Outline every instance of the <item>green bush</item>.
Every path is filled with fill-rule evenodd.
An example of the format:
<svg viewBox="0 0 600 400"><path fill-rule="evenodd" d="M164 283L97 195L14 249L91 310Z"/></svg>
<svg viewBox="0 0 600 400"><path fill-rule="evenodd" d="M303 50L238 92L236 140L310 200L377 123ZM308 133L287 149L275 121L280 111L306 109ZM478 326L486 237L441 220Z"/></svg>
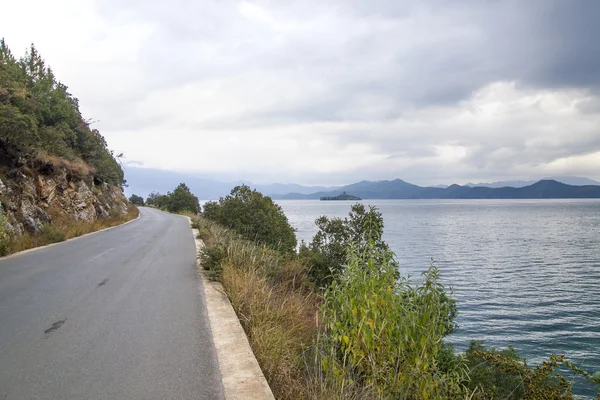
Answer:
<svg viewBox="0 0 600 400"><path fill-rule="evenodd" d="M197 215L200 211L199 201L197 197L193 195L188 187L185 183L180 183L173 192L169 192L165 195L155 192L150 193L146 201L146 205L156 207L173 213L190 212Z"/></svg>
<svg viewBox="0 0 600 400"><path fill-rule="evenodd" d="M379 256L385 254L389 251L389 247L382 239L384 226L382 214L374 207L366 208L363 204L357 203L352 206L348 217L343 219L339 218L329 218L321 215L315 222L319 230L308 245L302 243L300 250L300 258L310 267L310 276L318 287L326 287L341 274L347 260L348 250L351 246L355 246L359 254L372 244L378 251ZM396 271L399 266L393 258L385 261L394 264ZM379 259L379 264L385 260Z"/></svg>
<svg viewBox="0 0 600 400"><path fill-rule="evenodd" d="M129 202L132 204L139 206L144 206L144 199L140 196L138 196L134 194L132 194L129 199Z"/></svg>
<svg viewBox="0 0 600 400"><path fill-rule="evenodd" d="M514 399L544 400L573 398L570 383L556 372L559 367L569 369L596 384L597 378L574 367L561 356L551 356L549 360L532 368L511 348L500 351L486 349L475 343L466 353L458 354L444 342L445 336L455 329L456 304L449 291L439 282L439 272L433 263L417 282L400 278L394 256L381 239L381 218L374 208L363 212L358 208L351 219L354 232L363 231L359 239L348 239L343 267L324 293L315 293L313 285L307 280L305 265L290 255L242 238L233 229L226 229L213 221L197 216L192 218L194 227L207 245L201 256L201 265L210 271L212 278L220 278L247 333L254 351L277 398L288 399L443 399L461 400ZM208 207L209 213L221 213L218 203Z"/></svg>
<svg viewBox="0 0 600 400"><path fill-rule="evenodd" d="M211 246L206 246L201 250L200 255L200 264L204 270L210 271L209 277L212 279L217 279L221 276L222 268L221 262L227 257L227 247L222 243L217 243Z"/></svg>
<svg viewBox="0 0 600 400"><path fill-rule="evenodd" d="M197 197L192 194L190 190L185 183L180 183L177 187L172 193L170 192L166 195L169 197L168 201L167 208L170 212L177 213L186 211L194 214L198 214L200 210L199 202Z"/></svg>
<svg viewBox="0 0 600 400"><path fill-rule="evenodd" d="M443 339L447 332L447 327L452 325L453 313L444 287L439 281L438 271L433 265L423 275L423 281L415 284L404 279L397 279L396 264L393 260L393 254L376 246L375 240L371 239L361 248L353 244L348 250L348 265L326 291L322 308L323 333L320 339L321 362L323 370L342 385L349 381L357 381L363 386L375 388L382 398L425 399L456 398L465 394L461 383L466 377L466 370L458 363L440 368L439 357L445 350Z"/></svg>
<svg viewBox="0 0 600 400"><path fill-rule="evenodd" d="M528 399L542 399L547 400L574 399L572 392L572 382L567 380L558 372L562 369L569 369L577 375L582 375L594 384L600 383L584 372L567 361L564 356L551 355L549 359L532 368L528 366L525 359L520 356L514 348L510 347L504 350L488 349L476 341L472 341L470 347L465 353L467 365L469 369L469 379L465 384L476 393L473 399L505 399L509 400Z"/></svg>
<svg viewBox="0 0 600 400"><path fill-rule="evenodd" d="M233 230L248 239L257 241L283 253L291 253L295 251L297 243L294 230L289 223L280 206L275 204L270 197L264 196L259 192L251 189L245 185L234 187L230 194L216 202L206 202L203 209L203 216L218 223L227 228Z"/></svg>
<svg viewBox="0 0 600 400"><path fill-rule="evenodd" d="M41 229L39 234L49 243L55 243L65 241L66 239L65 233L60 231L54 226L50 224L45 224Z"/></svg>
<svg viewBox="0 0 600 400"><path fill-rule="evenodd" d="M10 238L7 231L7 220L5 215L3 209L2 205L0 203L0 256L4 256L8 254L10 241Z"/></svg>

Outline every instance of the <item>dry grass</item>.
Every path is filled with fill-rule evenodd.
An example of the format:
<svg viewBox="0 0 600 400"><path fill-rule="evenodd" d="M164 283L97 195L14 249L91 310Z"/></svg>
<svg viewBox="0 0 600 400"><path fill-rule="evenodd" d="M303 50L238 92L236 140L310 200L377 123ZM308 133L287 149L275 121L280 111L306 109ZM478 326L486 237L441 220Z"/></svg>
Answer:
<svg viewBox="0 0 600 400"><path fill-rule="evenodd" d="M277 399L296 399L307 398L307 389L304 371L304 353L312 343L315 330L314 316L307 315L313 305L310 298L296 293L280 290L272 285L256 271L238 269L228 262L223 267L222 282L236 312L245 330L251 345L263 372Z"/></svg>
<svg viewBox="0 0 600 400"><path fill-rule="evenodd" d="M108 218L96 220L91 222L74 221L63 216L55 218L52 225L48 224L43 227L39 235L25 234L21 236L11 238L8 247L8 254L9 254L66 240L86 234L111 227L119 225L136 218L139 214L139 210L134 205L129 205L126 215L114 215Z"/></svg>
<svg viewBox="0 0 600 400"><path fill-rule="evenodd" d="M293 258L283 257L276 252L240 238L235 234L199 217L193 217L194 226L200 231L200 236L207 246L222 245L226 247L227 252L220 266L221 280L248 338L255 355L267 380L277 399L288 399L327 398L315 397L307 367L306 356L311 350L317 336L317 313L320 299L312 290L312 286L307 277L305 268Z"/></svg>
<svg viewBox="0 0 600 400"><path fill-rule="evenodd" d="M43 150L38 150L36 153L36 159L40 162L52 164L55 167L63 167L73 176L79 177L83 178L91 175L95 172L95 168L89 164L85 163L82 159L78 158L71 160L66 159L55 155L52 155Z"/></svg>

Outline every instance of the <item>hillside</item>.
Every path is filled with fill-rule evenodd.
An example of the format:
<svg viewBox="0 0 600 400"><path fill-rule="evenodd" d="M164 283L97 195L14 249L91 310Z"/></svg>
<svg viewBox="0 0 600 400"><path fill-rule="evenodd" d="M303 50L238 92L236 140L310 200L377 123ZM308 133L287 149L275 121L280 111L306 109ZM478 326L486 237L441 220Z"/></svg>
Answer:
<svg viewBox="0 0 600 400"><path fill-rule="evenodd" d="M462 186L454 184L446 188L424 187L411 184L399 179L391 181L364 181L342 187L338 191L312 193L307 195L292 193L276 197L280 199L318 199L322 197L328 197L335 196L342 192L365 199L516 199L539 198L600 198L600 186L591 185L581 186L572 186L552 180L543 180L528 186L518 188L510 187L495 188Z"/></svg>
<svg viewBox="0 0 600 400"><path fill-rule="evenodd" d="M463 186L478 187L487 187L491 188L512 187L518 188L532 185L540 180L527 180L529 181L501 181L482 183L467 183ZM569 185L580 186L593 185L600 186L600 182L587 178L583 177L569 176L557 176L553 177L546 177L541 180L552 180Z"/></svg>
<svg viewBox="0 0 600 400"><path fill-rule="evenodd" d="M102 136L96 129L92 129L79 110L79 101L68 92L68 87L59 81L32 45L24 57L16 60L3 39L0 43L0 208L3 224L0 228L16 235L39 233L45 224L52 223L54 219L81 221L89 221L126 214L127 204L122 192L122 187L125 183L123 170Z"/></svg>

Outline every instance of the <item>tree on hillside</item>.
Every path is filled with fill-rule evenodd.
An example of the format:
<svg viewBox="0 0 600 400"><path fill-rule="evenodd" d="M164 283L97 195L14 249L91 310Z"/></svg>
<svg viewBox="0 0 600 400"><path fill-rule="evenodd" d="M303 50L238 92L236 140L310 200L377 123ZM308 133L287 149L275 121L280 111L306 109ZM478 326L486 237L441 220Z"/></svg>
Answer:
<svg viewBox="0 0 600 400"><path fill-rule="evenodd" d="M248 186L242 185L234 188L229 195L216 202L208 202L204 205L203 214L206 218L213 220L226 227L234 230L248 239L257 241L283 252L293 252L297 244L295 233L281 207L275 204L270 197L266 196L255 190L251 190Z"/></svg>
<svg viewBox="0 0 600 400"><path fill-rule="evenodd" d="M140 196L135 195L137 194L132 194L129 199L129 202L132 204L140 206L144 206L144 199Z"/></svg>
<svg viewBox="0 0 600 400"><path fill-rule="evenodd" d="M193 195L188 187L185 183L180 183L176 189L172 193L170 191L167 196L169 197L169 202L167 206L168 210L172 212L176 212L188 211L196 214L200 212L199 199L194 195Z"/></svg>
<svg viewBox="0 0 600 400"><path fill-rule="evenodd" d="M123 170L112 152L107 147L107 143L98 130L90 129L89 124L82 116L79 109L79 101L68 92L68 87L59 81L40 55L35 46L31 45L26 55L19 60L14 57L3 39L0 42L0 148L3 161L8 164L12 160L22 157L32 162L53 163L57 157L73 162L86 168L71 172L92 176L97 183L107 183L119 186L125 184Z"/></svg>
<svg viewBox="0 0 600 400"><path fill-rule="evenodd" d="M152 191L148 196L145 202L147 206L155 206L156 199L161 195L160 193Z"/></svg>
<svg viewBox="0 0 600 400"><path fill-rule="evenodd" d="M153 204L153 206L161 209L168 210L170 199L170 194L164 195L166 194L158 194L153 200L152 206Z"/></svg>

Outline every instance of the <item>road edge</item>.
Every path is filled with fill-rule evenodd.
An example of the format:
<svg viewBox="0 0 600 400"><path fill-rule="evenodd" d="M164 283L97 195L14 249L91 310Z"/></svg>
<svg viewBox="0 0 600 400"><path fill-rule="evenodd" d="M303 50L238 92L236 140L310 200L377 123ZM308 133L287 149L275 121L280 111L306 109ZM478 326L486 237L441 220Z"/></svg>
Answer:
<svg viewBox="0 0 600 400"><path fill-rule="evenodd" d="M196 262L201 286L205 296L206 307L214 345L216 350L219 369L221 373L222 383L226 400L241 400L245 399L266 400L275 400L274 396L251 348L248 339L230 302L220 282L210 281L200 267L199 259L197 257ZM198 255L205 244L197 237L199 233L197 229L192 229Z"/></svg>
<svg viewBox="0 0 600 400"><path fill-rule="evenodd" d="M138 220L142 214L140 212L137 217L133 219L118 225L106 228L75 237L60 242L52 243L47 245L36 247L18 252L10 254L9 255L0 257L0 261L40 250L48 248L66 243L89 236L110 230L121 227Z"/></svg>

